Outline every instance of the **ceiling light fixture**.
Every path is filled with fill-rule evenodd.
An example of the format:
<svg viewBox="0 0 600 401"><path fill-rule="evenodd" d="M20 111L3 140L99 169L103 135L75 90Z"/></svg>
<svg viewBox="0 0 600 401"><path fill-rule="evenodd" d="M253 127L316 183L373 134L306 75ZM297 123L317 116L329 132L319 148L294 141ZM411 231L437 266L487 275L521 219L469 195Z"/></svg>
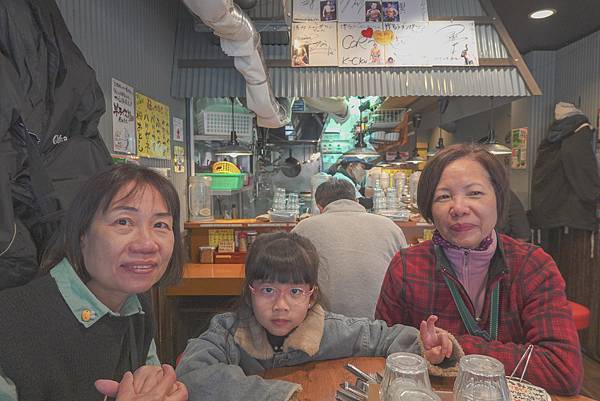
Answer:
<svg viewBox="0 0 600 401"><path fill-rule="evenodd" d="M232 106L231 112L232 126L230 135L230 139L229 143L225 146L218 149L215 153L215 155L222 156L228 156L232 157L243 156L250 156L253 154L251 150L239 144L236 133L235 128L234 120L235 116L234 107L235 97L230 97Z"/></svg>
<svg viewBox="0 0 600 401"><path fill-rule="evenodd" d="M441 97L438 99L439 121L438 127L439 129L439 135L438 142L435 148L429 151L427 155L429 157L433 156L445 147L444 140L442 134L442 115L446 110L448 106L449 99L445 97Z"/></svg>
<svg viewBox="0 0 600 401"><path fill-rule="evenodd" d="M356 129L356 133L357 141L355 147L343 153L342 157L358 157L363 159L367 161L371 161L381 156L378 152L372 149L368 148L364 140L363 123L363 113L366 109L370 108L370 103L369 101L361 103L359 107L360 116L359 119L359 123Z"/></svg>
<svg viewBox="0 0 600 401"><path fill-rule="evenodd" d="M506 155L512 153L511 149L497 142L494 129L494 108L493 95L490 98L490 119L488 129L488 136L483 138L483 147L489 152L495 155Z"/></svg>
<svg viewBox="0 0 600 401"><path fill-rule="evenodd" d="M542 9L534 11L529 14L529 18L532 19L544 19L556 14L557 11L554 9L549 8L545 9Z"/></svg>

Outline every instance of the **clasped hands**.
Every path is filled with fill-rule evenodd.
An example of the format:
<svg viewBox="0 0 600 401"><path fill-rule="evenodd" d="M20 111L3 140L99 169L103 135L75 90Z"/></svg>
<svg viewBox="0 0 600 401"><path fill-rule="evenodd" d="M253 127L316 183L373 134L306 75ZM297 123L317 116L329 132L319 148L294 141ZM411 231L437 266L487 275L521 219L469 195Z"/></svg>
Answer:
<svg viewBox="0 0 600 401"><path fill-rule="evenodd" d="M187 390L184 384L176 380L175 372L172 366L165 364L161 366L151 365L146 365L139 368L134 373L128 372L125 373L120 383L112 380L99 379L95 383L96 389L101 393L109 397L116 397L116 401L186 401L188 398Z"/></svg>

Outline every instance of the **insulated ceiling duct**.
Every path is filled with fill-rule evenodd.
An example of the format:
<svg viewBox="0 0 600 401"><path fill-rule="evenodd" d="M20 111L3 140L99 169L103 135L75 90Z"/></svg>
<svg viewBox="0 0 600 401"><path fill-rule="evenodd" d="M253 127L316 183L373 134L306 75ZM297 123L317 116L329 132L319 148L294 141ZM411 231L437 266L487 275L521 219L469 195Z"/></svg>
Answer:
<svg viewBox="0 0 600 401"><path fill-rule="evenodd" d="M221 38L221 47L225 54L234 58L234 67L243 75L246 82L246 91L247 107L257 115L257 124L262 127L271 128L281 127L289 123L291 114L291 101L278 102L272 91L267 68L260 43L260 36L249 17L235 4L230 0L184 0L185 5L208 26L214 30L214 34Z"/></svg>

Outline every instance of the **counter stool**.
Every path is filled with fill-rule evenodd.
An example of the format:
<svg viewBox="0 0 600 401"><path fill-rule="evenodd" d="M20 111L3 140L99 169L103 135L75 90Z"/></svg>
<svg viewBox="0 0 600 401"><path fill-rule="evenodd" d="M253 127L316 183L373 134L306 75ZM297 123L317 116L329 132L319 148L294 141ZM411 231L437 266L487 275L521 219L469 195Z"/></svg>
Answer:
<svg viewBox="0 0 600 401"><path fill-rule="evenodd" d="M575 325L578 331L585 329L589 326L590 318L590 310L586 306L576 303L572 301L568 301L569 305L571 309Z"/></svg>

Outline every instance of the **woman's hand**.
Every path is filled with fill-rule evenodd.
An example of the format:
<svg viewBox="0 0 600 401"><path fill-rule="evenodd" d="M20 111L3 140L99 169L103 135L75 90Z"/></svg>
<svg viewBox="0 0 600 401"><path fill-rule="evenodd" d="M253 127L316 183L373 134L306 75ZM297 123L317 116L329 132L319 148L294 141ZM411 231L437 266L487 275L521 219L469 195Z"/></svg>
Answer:
<svg viewBox="0 0 600 401"><path fill-rule="evenodd" d="M111 397L116 397L116 401L186 401L188 398L187 390L184 384L177 381L174 370L171 366L166 364L161 367L148 365L139 368L133 375L130 371L125 373L120 383L110 380L97 380L95 384L97 390L104 395Z"/></svg>
<svg viewBox="0 0 600 401"><path fill-rule="evenodd" d="M438 319L438 317L434 315L430 315L427 320L420 323L420 335L425 351L424 356L431 364L439 364L447 357L451 357L453 347L447 332L436 328L435 323Z"/></svg>

